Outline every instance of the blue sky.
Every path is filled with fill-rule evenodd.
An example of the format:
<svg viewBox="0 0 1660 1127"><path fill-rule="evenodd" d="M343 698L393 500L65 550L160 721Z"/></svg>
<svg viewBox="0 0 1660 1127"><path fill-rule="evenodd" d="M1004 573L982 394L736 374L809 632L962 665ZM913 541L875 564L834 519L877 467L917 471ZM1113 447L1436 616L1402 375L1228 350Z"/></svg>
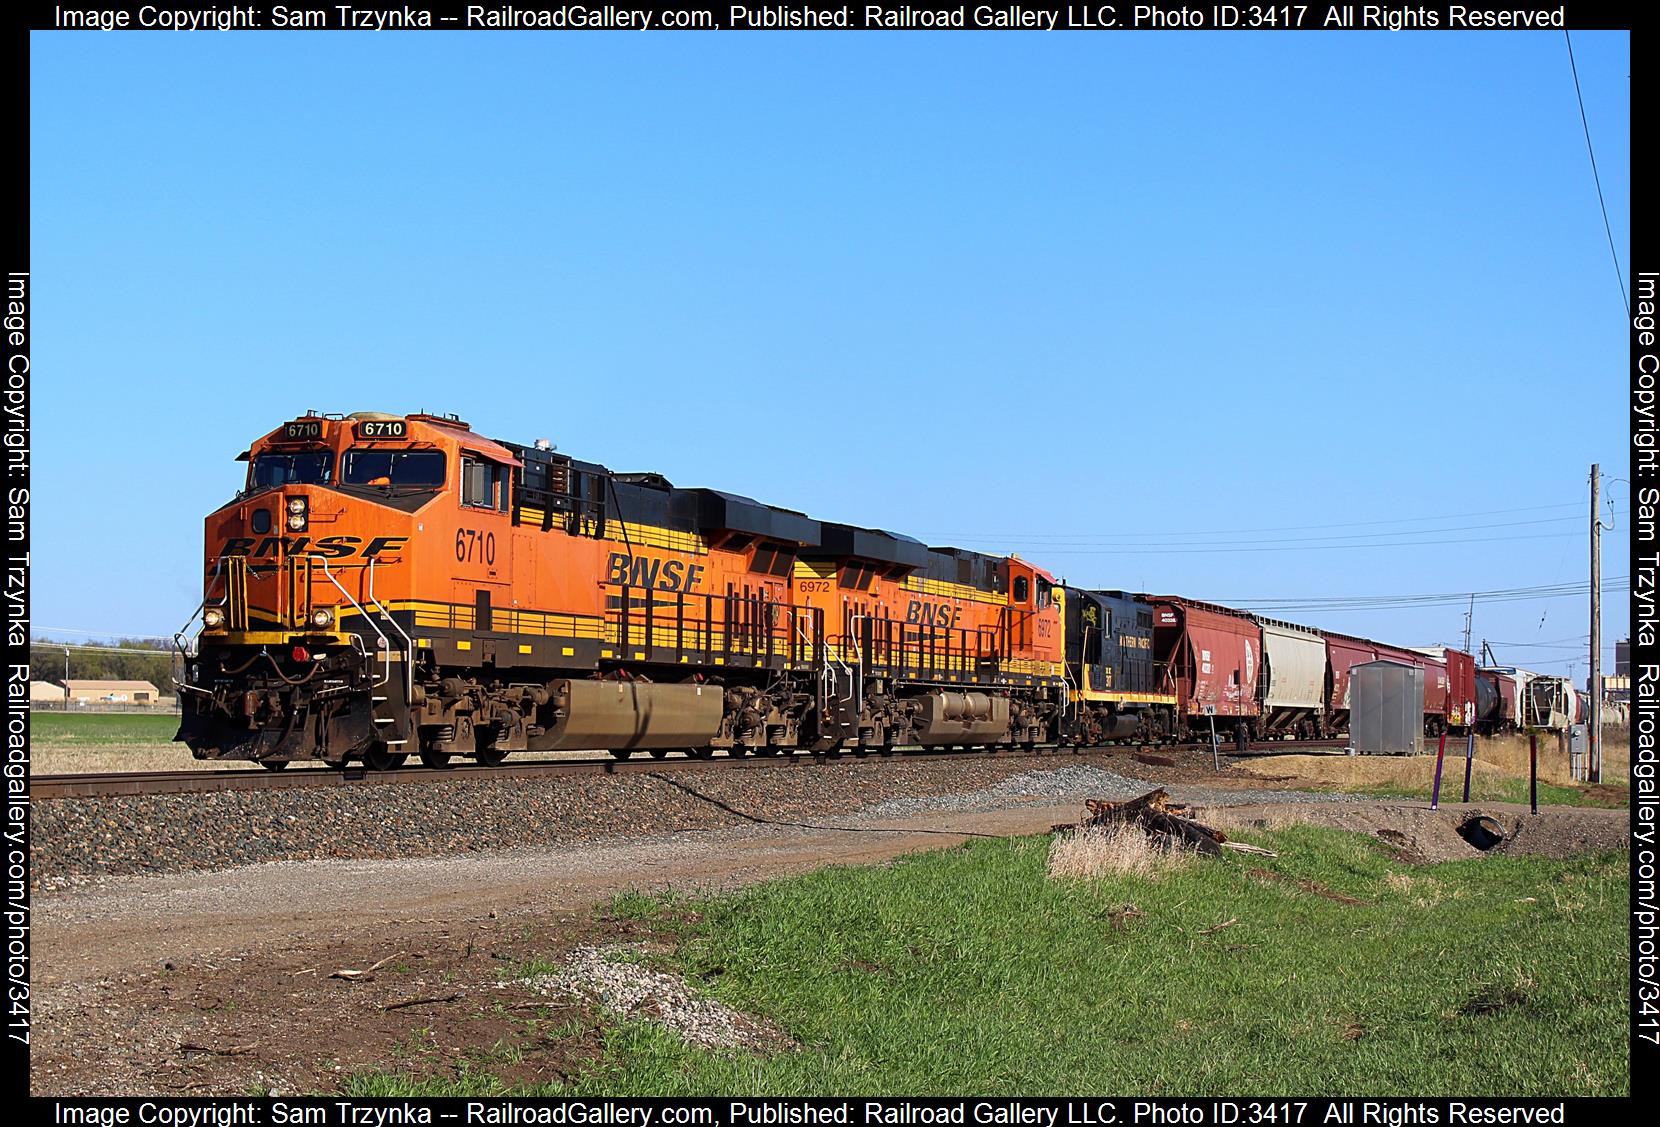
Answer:
<svg viewBox="0 0 1660 1127"><path fill-rule="evenodd" d="M1561 34L254 34L34 34L31 63L32 252L36 323L34 622L53 634L172 632L197 603L202 517L239 487L246 441L303 410L454 410L486 434L522 441L545 435L573 455L968 548L1020 551L1076 583L1238 600L1482 591L1585 580L1588 464L1626 476L1625 328ZM1575 51L1622 268L1629 257L1629 36L1580 32ZM1584 597L1476 605L1475 636L1511 643L1500 658L1565 673L1588 623ZM1460 640L1464 606L1284 612L1285 617L1410 644ZM1627 573L1623 483L1618 531L1604 537L1605 575ZM1606 600L1606 641L1626 632L1625 597Z"/></svg>

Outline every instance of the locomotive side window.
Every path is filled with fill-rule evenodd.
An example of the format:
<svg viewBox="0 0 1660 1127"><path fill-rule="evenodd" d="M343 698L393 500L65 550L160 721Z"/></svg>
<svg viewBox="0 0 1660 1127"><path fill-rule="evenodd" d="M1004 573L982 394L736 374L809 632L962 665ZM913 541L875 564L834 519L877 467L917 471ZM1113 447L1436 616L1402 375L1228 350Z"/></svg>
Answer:
<svg viewBox="0 0 1660 1127"><path fill-rule="evenodd" d="M1037 607L1040 609L1047 608L1051 603L1051 584L1044 580L1039 579L1038 584L1038 590Z"/></svg>
<svg viewBox="0 0 1660 1127"><path fill-rule="evenodd" d="M495 464L471 458L462 458L462 493L461 502L464 506L505 510L507 506L506 469Z"/></svg>
<svg viewBox="0 0 1660 1127"><path fill-rule="evenodd" d="M1014 602L1023 604L1028 600L1030 593L1030 587L1028 578L1024 576L1016 576L1012 585L1012 595Z"/></svg>
<svg viewBox="0 0 1660 1127"><path fill-rule="evenodd" d="M342 482L346 484L402 486L440 488L444 484L445 461L443 453L436 451L384 450L352 449L346 452L342 469Z"/></svg>
<svg viewBox="0 0 1660 1127"><path fill-rule="evenodd" d="M327 484L331 479L333 464L333 453L326 451L304 451L293 453L269 453L260 455L253 460L249 489L260 489L289 484Z"/></svg>

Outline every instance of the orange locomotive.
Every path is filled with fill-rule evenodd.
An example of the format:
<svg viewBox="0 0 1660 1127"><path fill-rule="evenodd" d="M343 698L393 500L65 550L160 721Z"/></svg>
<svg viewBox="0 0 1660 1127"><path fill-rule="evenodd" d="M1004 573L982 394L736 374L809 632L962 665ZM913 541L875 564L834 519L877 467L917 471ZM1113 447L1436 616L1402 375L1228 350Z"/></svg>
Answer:
<svg viewBox="0 0 1660 1127"><path fill-rule="evenodd" d="M453 416L313 413L281 425L251 445L246 489L206 520L206 572L200 636L187 664L180 735L198 758L252 759L274 769L300 758L392 768L413 752L435 768L461 757L497 764L508 752L579 749L745 755L922 745L1028 744L1055 738L1067 700L1060 590L1048 574L1019 559L928 546L892 533L826 522L715 490L676 488L657 474L621 474L553 451L485 439Z"/></svg>

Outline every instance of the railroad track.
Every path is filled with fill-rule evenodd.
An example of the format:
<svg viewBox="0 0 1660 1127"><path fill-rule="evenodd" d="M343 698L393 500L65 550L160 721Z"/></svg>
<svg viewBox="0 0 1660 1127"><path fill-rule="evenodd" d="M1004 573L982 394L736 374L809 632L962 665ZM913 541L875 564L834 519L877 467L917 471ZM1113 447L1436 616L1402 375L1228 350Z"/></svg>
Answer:
<svg viewBox="0 0 1660 1127"><path fill-rule="evenodd" d="M30 797L37 799L394 784L427 784L462 781L696 771L714 769L781 769L793 767L821 767L880 758L875 752L865 756L845 752L829 755L799 754L785 756L699 759L683 758L617 760L612 757L576 760L507 762L495 767L469 765L440 770L414 766L374 772L355 765L345 770L322 767L296 767L276 773L265 769L138 772L36 775L30 778ZM897 752L888 758L909 760L985 758L1016 759L1099 758L1115 754L1157 760L1163 752L1210 751L1209 743L1171 745L1122 745L985 750L975 752L911 750ZM1287 754L1318 748L1342 747L1345 740L1257 743L1241 754L1232 744L1223 745L1223 753L1229 756Z"/></svg>

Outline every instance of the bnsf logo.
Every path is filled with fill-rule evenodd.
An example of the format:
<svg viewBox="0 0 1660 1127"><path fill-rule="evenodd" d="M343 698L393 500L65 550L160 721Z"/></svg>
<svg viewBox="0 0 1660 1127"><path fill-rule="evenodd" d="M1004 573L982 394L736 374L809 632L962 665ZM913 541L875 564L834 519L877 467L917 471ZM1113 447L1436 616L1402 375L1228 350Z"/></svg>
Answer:
<svg viewBox="0 0 1660 1127"><path fill-rule="evenodd" d="M907 607L906 622L911 623L954 627L960 625L962 607L945 604L936 604L913 599Z"/></svg>
<svg viewBox="0 0 1660 1127"><path fill-rule="evenodd" d="M317 555L329 560L360 555L366 559L398 551L410 537L374 537L365 545L361 537L342 535L321 537L314 542L308 537L236 537L227 539L220 555L275 556L280 545L286 555Z"/></svg>
<svg viewBox="0 0 1660 1127"><path fill-rule="evenodd" d="M692 591L706 569L702 564L687 564L679 560L660 560L630 556L623 553L611 553L608 558L608 583L672 591Z"/></svg>

